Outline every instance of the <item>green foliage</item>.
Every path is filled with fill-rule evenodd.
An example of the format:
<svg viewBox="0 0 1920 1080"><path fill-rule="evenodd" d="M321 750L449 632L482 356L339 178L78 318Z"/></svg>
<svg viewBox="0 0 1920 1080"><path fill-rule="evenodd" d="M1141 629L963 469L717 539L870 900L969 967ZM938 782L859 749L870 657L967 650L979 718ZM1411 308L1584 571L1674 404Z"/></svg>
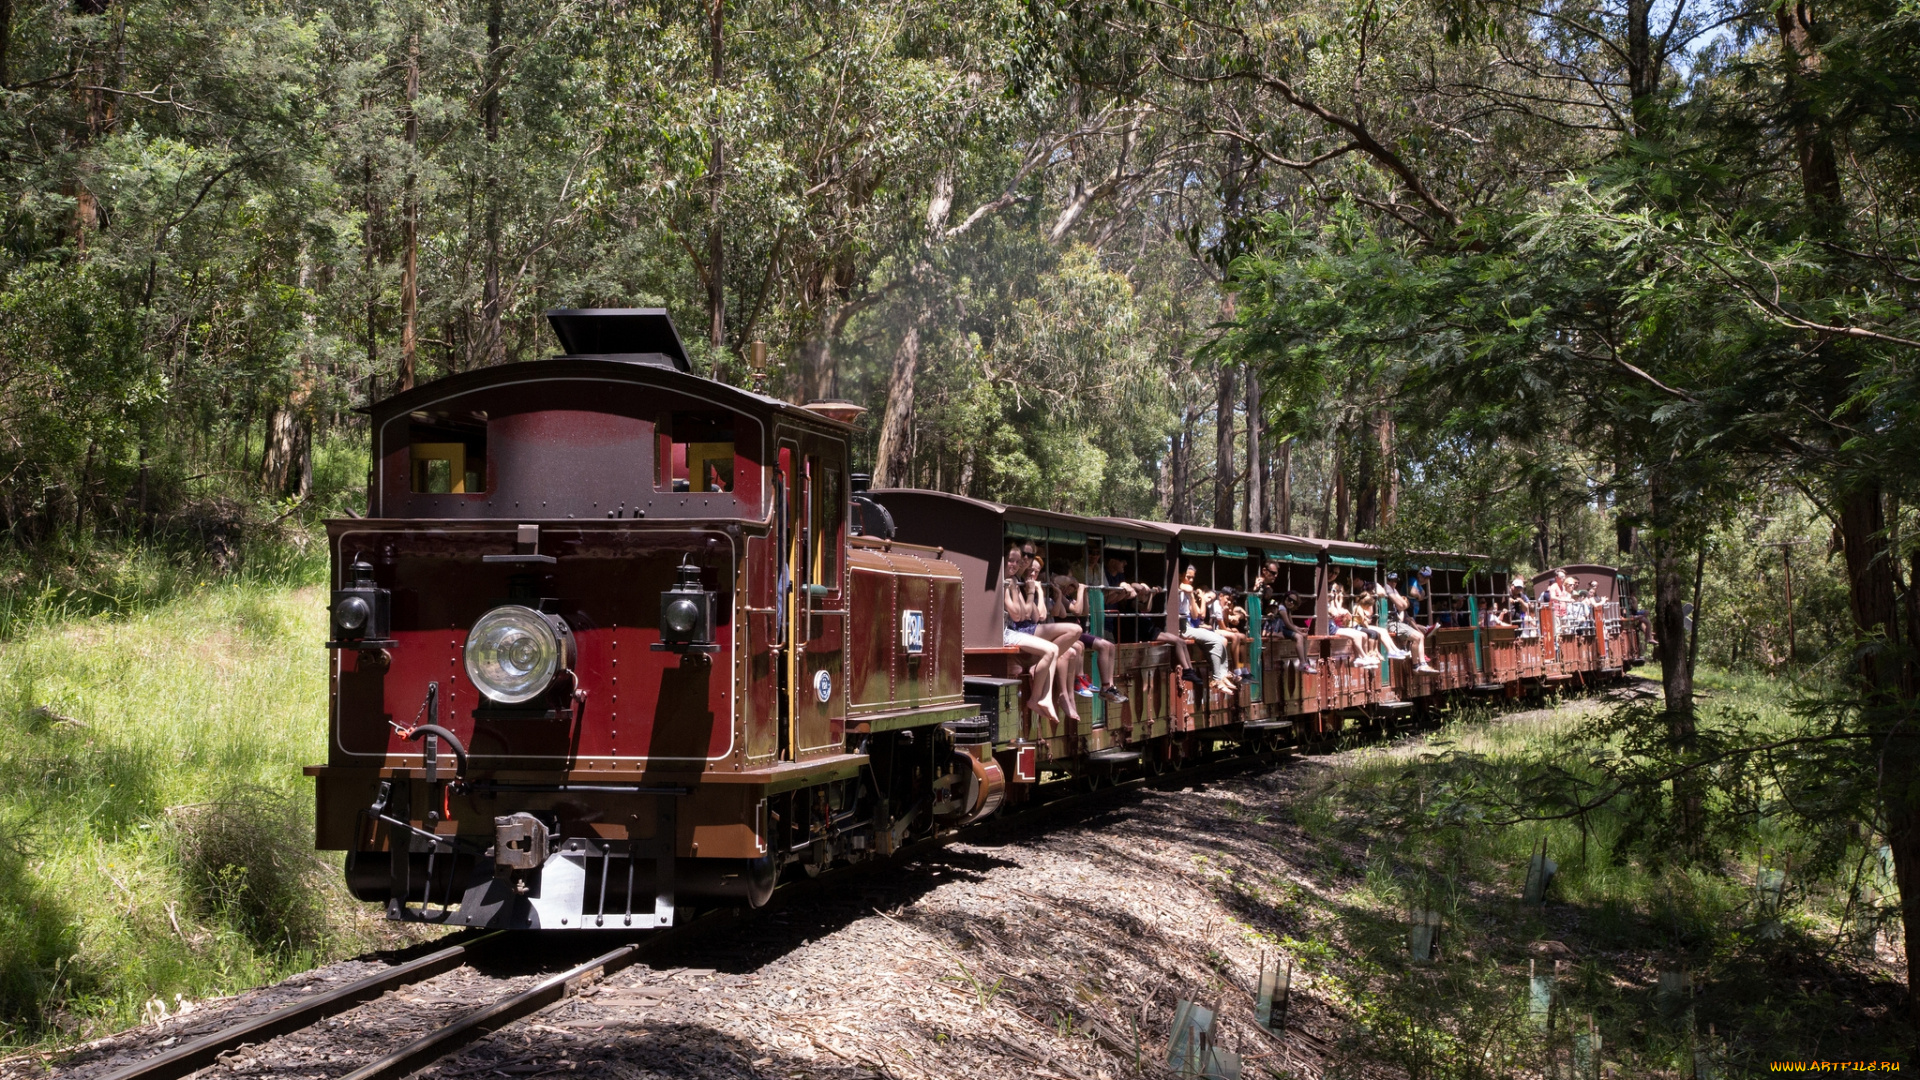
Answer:
<svg viewBox="0 0 1920 1080"><path fill-rule="evenodd" d="M1872 800L1871 784L1853 784L1844 799L1832 786L1836 763L1808 767L1820 743L1732 756L1711 766L1708 841L1690 857L1670 825L1674 807L1659 778L1676 760L1655 710L1597 705L1502 719L1462 715L1429 740L1360 758L1326 779L1293 814L1309 837L1367 851L1364 872L1334 872L1346 888L1299 893L1285 916L1340 944L1319 961L1324 975L1352 988L1360 1021L1350 1037L1365 1061L1391 1061L1414 1076L1504 1076L1566 1058L1590 1015L1625 1075L1686 1067L1687 1055L1712 1050L1737 1069L1787 1057L1898 1057L1911 1034L1895 1013L1864 1021L1862 1008L1898 1002L1903 990L1882 937L1898 904L1873 843L1851 827L1867 810L1845 798ZM1702 671L1707 700L1696 762L1736 748L1821 733L1820 720L1783 703L1770 682ZM1442 912L1441 956L1432 965L1407 962L1406 912L1418 906ZM1527 1021L1524 1000L1529 972L1556 973L1555 1029L1550 1035ZM1520 903L1529 858L1542 842L1560 868L1543 909ZM1668 1010L1655 993L1658 970L1688 968L1696 991L1684 1012ZM1784 904L1775 917L1755 889L1759 868L1786 872ZM1568 811L1615 787L1621 794L1578 815Z"/></svg>
<svg viewBox="0 0 1920 1080"><path fill-rule="evenodd" d="M389 932L346 897L336 867L321 862L312 850L311 791L299 768L323 756L323 726L313 722L311 703L325 699L324 668L308 660L324 629L323 596L269 582L210 585L119 619L81 618L22 628L0 659L0 826L0 1042L10 1045L72 1039L138 1022L147 1003L227 993L387 941Z"/></svg>

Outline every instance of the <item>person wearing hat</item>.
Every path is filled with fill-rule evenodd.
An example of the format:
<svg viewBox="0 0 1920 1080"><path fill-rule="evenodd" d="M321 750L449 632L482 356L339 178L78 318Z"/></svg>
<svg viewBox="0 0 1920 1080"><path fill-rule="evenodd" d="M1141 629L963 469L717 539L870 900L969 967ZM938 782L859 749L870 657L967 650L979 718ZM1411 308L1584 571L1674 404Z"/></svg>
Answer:
<svg viewBox="0 0 1920 1080"><path fill-rule="evenodd" d="M1439 673L1429 663L1425 649L1425 634L1406 619L1411 609L1411 601L1398 590L1399 574L1389 571L1377 590L1389 601L1390 619L1387 629L1390 634L1403 640L1407 652L1412 654L1415 664L1414 671L1420 673Z"/></svg>
<svg viewBox="0 0 1920 1080"><path fill-rule="evenodd" d="M1409 603L1408 612L1410 622L1424 613L1429 628L1433 623L1434 610L1432 599L1431 567L1422 566L1416 573L1414 579L1408 583L1406 597Z"/></svg>
<svg viewBox="0 0 1920 1080"><path fill-rule="evenodd" d="M1514 580L1510 584L1507 596L1508 616L1510 623L1517 627L1524 627L1532 611L1532 606L1527 597L1525 587L1521 582Z"/></svg>

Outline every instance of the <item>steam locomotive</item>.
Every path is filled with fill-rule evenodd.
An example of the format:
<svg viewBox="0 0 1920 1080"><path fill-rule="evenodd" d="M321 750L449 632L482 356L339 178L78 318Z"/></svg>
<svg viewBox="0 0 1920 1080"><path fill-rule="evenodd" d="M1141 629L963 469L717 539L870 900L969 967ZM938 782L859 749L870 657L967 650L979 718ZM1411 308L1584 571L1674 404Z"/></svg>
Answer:
<svg viewBox="0 0 1920 1080"><path fill-rule="evenodd" d="M1454 691L1515 694L1527 685L1592 681L1639 661L1646 625L1631 615L1631 578L1605 567L1576 568L1608 595L1578 624L1544 610L1538 629L1478 627L1470 617L1507 591L1509 568L1485 557L1433 554L1429 604L1459 606L1468 618L1428 635L1433 674L1357 666L1348 639L1324 633L1326 597L1334 574L1367 581L1384 572L1380 552L1357 544L1054 513L920 490L865 491L848 469L854 407L838 402L791 403L695 376L669 316L653 308L550 311L564 356L455 374L372 404L368 515L329 521L331 673L326 764L306 769L316 782L318 849L344 852L348 889L396 920L491 928L622 929L672 926L678 905L766 902L780 877L873 858L984 818L1058 777L1094 784L1134 771L1168 768L1224 745L1255 749L1315 739L1427 705ZM1100 681L1123 688L1124 704L1090 698L1076 723L1037 712L1016 650L1004 644L999 574L1007 542L1032 543L1088 581L1113 558L1134 578L1170 586L1186 564L1208 585L1250 586L1263 561L1278 562L1286 589L1316 599L1315 634L1251 636L1246 679L1231 691L1179 681L1162 629L1179 628L1162 603L1109 613L1094 589L1087 627L1120 643Z"/></svg>

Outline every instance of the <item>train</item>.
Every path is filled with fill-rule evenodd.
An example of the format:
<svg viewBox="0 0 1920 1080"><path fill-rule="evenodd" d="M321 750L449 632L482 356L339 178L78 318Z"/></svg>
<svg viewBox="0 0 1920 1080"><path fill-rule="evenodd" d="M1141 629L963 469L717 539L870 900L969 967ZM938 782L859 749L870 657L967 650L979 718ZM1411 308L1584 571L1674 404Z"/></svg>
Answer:
<svg viewBox="0 0 1920 1080"><path fill-rule="evenodd" d="M327 761L314 767L317 849L343 853L346 888L396 921L497 929L591 930L668 928L694 907L765 904L781 879L881 857L978 822L1060 780L1091 786L1171 768L1223 749L1251 752L1325 742L1352 728L1391 723L1458 694L1507 695L1614 678L1645 657L1647 628L1626 573L1607 566L1565 567L1593 596L1581 605L1544 604L1530 626L1486 626L1481 611L1502 602L1515 575L1497 558L1436 552L1394 557L1362 544L1120 518L1078 516L924 490L871 488L851 467L857 408L839 400L795 403L695 375L670 315L661 309L562 309L547 313L561 355L453 374L371 403L367 512L326 522L330 568ZM1087 666L1105 695L1083 699L1078 719L1057 718L1008 636L1002 594L1009 544L1093 585L1079 623L1114 646ZM1294 594L1294 634L1250 633L1230 680L1181 679L1178 575L1245 593L1253 628L1267 622L1256 585L1267 566L1278 590ZM1327 620L1331 590L1426 570L1408 618L1426 624L1427 671L1400 659L1369 667ZM1100 575L1112 566L1155 591L1109 609Z"/></svg>

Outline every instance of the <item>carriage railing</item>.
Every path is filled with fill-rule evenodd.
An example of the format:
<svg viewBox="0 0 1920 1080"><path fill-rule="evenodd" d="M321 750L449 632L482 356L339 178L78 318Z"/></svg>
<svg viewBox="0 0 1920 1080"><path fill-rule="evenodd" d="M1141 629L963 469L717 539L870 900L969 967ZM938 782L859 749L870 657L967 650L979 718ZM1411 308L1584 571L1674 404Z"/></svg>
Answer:
<svg viewBox="0 0 1920 1080"><path fill-rule="evenodd" d="M1592 636L1594 631L1593 608L1585 601L1551 601L1555 625L1562 636Z"/></svg>

